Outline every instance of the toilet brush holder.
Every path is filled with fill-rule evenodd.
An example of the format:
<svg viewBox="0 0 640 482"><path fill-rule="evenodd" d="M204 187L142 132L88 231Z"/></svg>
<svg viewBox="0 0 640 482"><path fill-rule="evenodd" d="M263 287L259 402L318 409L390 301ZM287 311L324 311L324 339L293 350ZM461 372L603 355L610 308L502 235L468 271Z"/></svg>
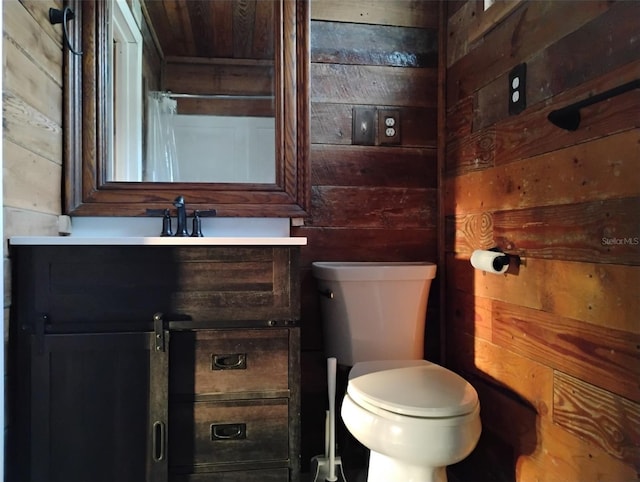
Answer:
<svg viewBox="0 0 640 482"><path fill-rule="evenodd" d="M313 482L346 482L342 466L342 462L340 457L335 455L335 406L336 384L336 370L337 362L336 358L329 358L327 361L327 376L329 407L325 417L325 454L312 457L311 462L311 471L314 476Z"/></svg>

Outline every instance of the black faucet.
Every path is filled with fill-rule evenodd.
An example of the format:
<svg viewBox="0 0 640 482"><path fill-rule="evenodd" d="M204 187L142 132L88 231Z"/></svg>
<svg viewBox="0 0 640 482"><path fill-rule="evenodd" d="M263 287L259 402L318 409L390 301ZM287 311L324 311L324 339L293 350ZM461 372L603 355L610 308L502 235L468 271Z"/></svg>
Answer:
<svg viewBox="0 0 640 482"><path fill-rule="evenodd" d="M173 203L177 210L177 225L176 232L174 236L179 237L185 237L189 236L187 229L186 203L183 196L178 196Z"/></svg>

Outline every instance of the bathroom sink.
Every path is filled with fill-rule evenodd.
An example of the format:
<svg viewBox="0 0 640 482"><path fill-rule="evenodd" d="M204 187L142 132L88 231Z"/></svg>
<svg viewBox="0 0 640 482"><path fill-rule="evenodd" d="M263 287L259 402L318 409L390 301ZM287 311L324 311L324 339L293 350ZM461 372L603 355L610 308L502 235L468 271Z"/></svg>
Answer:
<svg viewBox="0 0 640 482"><path fill-rule="evenodd" d="M290 245L307 245L307 237L275 237L269 236L265 237L253 236L203 237L171 237L121 236L111 237L107 236L21 236L10 238L10 244L17 245L137 245L160 246L263 246Z"/></svg>

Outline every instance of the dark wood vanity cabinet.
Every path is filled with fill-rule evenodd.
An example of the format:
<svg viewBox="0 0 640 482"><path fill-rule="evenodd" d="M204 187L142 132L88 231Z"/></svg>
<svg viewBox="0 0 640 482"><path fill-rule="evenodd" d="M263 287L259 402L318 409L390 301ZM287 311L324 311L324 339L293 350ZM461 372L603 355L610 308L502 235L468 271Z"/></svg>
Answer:
<svg viewBox="0 0 640 482"><path fill-rule="evenodd" d="M191 481L206 482L299 481L299 291L297 246L71 246L19 245L11 247L13 286L9 350L9 409L7 481Z"/></svg>

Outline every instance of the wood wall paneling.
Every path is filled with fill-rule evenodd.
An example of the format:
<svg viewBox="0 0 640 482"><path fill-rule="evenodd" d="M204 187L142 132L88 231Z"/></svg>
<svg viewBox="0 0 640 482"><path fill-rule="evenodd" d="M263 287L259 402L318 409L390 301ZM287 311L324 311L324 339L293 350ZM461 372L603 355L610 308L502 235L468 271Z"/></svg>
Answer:
<svg viewBox="0 0 640 482"><path fill-rule="evenodd" d="M395 26L358 24L354 23L313 21L311 27L311 55L315 62L344 64L377 65L384 65L400 67L437 67L438 52L437 29L399 28ZM368 48L361 47L368 44Z"/></svg>
<svg viewBox="0 0 640 482"><path fill-rule="evenodd" d="M520 2L482 31L481 1L449 3L447 46L446 153L442 191L447 278L446 289L447 363L472 381L481 396L483 429L491 434L478 448L484 453L509 453L501 444L511 446L514 464L500 467L504 480L543 480L618 481L635 480L638 475L638 416L640 408L640 332L637 287L640 283L640 235L637 214L640 210L640 120L640 93L638 89L581 110L581 127L572 133L555 127L546 120L551 111L638 78L640 60L637 25L631 20L640 14L638 2ZM522 265L503 276L474 271L468 260L474 249L495 247L522 255ZM515 64L527 62L527 108L517 116L508 116L508 73ZM473 467L483 473L483 458L476 456ZM601 40L593 49L582 48L594 39Z"/></svg>
<svg viewBox="0 0 640 482"><path fill-rule="evenodd" d="M499 309L502 303L464 293L458 293L454 307L450 307L449 313L453 313L449 342L450 366L466 376L478 390L483 408L482 414L485 432L494 433L514 447L515 459L509 469L514 479L504 474L492 474L491 480L529 480L543 469L546 480L633 480L634 469L628 465L637 462L637 428L638 404L553 369L544 357L534 360L519 353L517 343L497 344L491 342L492 311ZM483 462L472 456L475 478L486 469ZM484 443L476 449L482 453L489 450ZM518 420L515 431L509 427L514 420ZM579 383L579 389L570 385Z"/></svg>
<svg viewBox="0 0 640 482"><path fill-rule="evenodd" d="M511 69L515 65L581 27L608 10L610 6L607 2L582 2L578 0L558 2L524 1L500 23L483 37L465 48L466 55L450 65L447 71L447 107L454 106L457 102ZM448 31L455 36L456 31L466 36L467 32L465 27ZM473 15L469 15L469 20L473 22ZM471 0L466 3L475 3Z"/></svg>
<svg viewBox="0 0 640 482"><path fill-rule="evenodd" d="M474 127L472 135L452 140L447 147L447 158L446 169L448 174L453 175L489 166L480 154L491 155L495 165L508 163L597 139L640 126L640 122L636 114L640 106L640 94L638 89L581 110L582 121L581 128L574 132L569 132L559 128L547 121L546 116L553 110L588 97L593 92L602 92L637 78L640 67L640 62L636 61L617 69L606 75L588 82L580 86L557 95L554 104L548 103L531 106L518 116L504 118L500 121L480 129ZM470 101L466 99L460 108L449 110L448 125L463 125L469 122L468 116L470 112L468 105ZM475 110L477 119L491 111L480 107ZM506 98L508 86L506 82L502 86L505 102L504 111L506 115ZM486 136L494 139L491 145L488 140L481 142ZM471 146L464 149L458 146ZM489 143L484 150L480 148Z"/></svg>
<svg viewBox="0 0 640 482"><path fill-rule="evenodd" d="M54 236L58 234L58 216L53 214L28 210L19 208L13 208L6 204L4 205L4 254L8 257L8 239L13 236ZM10 283L5 285L6 289L10 289Z"/></svg>
<svg viewBox="0 0 640 482"><path fill-rule="evenodd" d="M640 90L635 90L611 99L607 102L600 103L581 110L582 121L580 129L572 133L563 130L548 122L546 118L548 113L556 107L562 106L589 96L574 94L571 98L551 108L516 118L499 126L497 145L498 147L495 154L496 164L502 164L552 151L556 149L594 140L632 128L640 126L640 120L637 115L640 104ZM608 84L614 87L625 82L618 77L612 76ZM600 92L607 89L596 89Z"/></svg>
<svg viewBox="0 0 640 482"><path fill-rule="evenodd" d="M26 104L17 96L9 91L5 91L3 99L4 137L24 147L45 158L59 162L62 157L62 127L32 107Z"/></svg>
<svg viewBox="0 0 640 482"><path fill-rule="evenodd" d="M389 106L410 106L428 108L437 108L437 101L435 95L437 84L437 74L434 68L400 68L388 66L355 65L311 63L311 103L332 102Z"/></svg>
<svg viewBox="0 0 640 482"><path fill-rule="evenodd" d="M640 401L640 358L638 347L640 343L640 335L578 321L544 312L501 302L495 302L493 310L492 341L498 345L512 350L528 358L561 370L589 383L626 397L636 402Z"/></svg>
<svg viewBox="0 0 640 482"><path fill-rule="evenodd" d="M402 0L388 0L383 3L376 0L351 0L347 2L340 0L324 0L311 3L311 19L345 22L363 23L377 25L388 25L425 28L438 28L438 2L427 0L410 1Z"/></svg>
<svg viewBox="0 0 640 482"><path fill-rule="evenodd" d="M54 214L59 213L59 207L61 196L61 184L51 184L51 179L61 179L62 166L58 163L52 162L25 148L6 139L3 146L3 177L12 180L4 184L4 195L11 207L39 212Z"/></svg>
<svg viewBox="0 0 640 482"><path fill-rule="evenodd" d="M364 186L422 188L436 188L437 181L436 174L437 165L436 160L436 150L427 148L423 149L404 149L396 147L380 147L376 149L360 146L323 145L315 144L311 153L312 164L311 175L311 183L315 186Z"/></svg>
<svg viewBox="0 0 640 482"><path fill-rule="evenodd" d="M51 99L61 95L61 86L41 69L37 64L13 43L9 41L3 47L5 58L3 73L3 83L5 87L13 92L29 105L58 125L62 125L62 116L59 106L50 102Z"/></svg>
<svg viewBox="0 0 640 482"><path fill-rule="evenodd" d="M498 0L493 3L489 9L484 10L482 2L470 2L462 3L456 11L454 6L448 6L452 12L449 21L449 41L447 44L447 66L451 66L454 62L466 54L469 47L484 34L507 16L513 10L518 7L522 0L509 0L511 1Z"/></svg>
<svg viewBox="0 0 640 482"><path fill-rule="evenodd" d="M519 209L558 204L569 204L636 195L640 190L640 180L636 174L640 157L640 130L630 130L585 143L581 143L493 168L481 170L446 179L443 188L443 200L448 212L458 215L486 211Z"/></svg>
<svg viewBox="0 0 640 482"><path fill-rule="evenodd" d="M436 258L436 229L388 229L352 228L348 226L343 227L306 227L297 229L299 234L308 238L308 247L313 243L313 247L301 250L302 258L302 264L321 260L350 261L358 260L367 261L400 261L431 260Z"/></svg>
<svg viewBox="0 0 640 482"><path fill-rule="evenodd" d="M598 482L624 482L637 480L637 473L633 466L612 456L601 448L553 423L547 418L541 417L539 425L536 450L531 454L518 456L515 469L514 479L520 481L536 480Z"/></svg>
<svg viewBox="0 0 640 482"><path fill-rule="evenodd" d="M638 235L638 214L640 210L640 197L619 199L506 211L500 211L493 214L493 231L496 244L513 253L525 253L529 257L602 263L640 265L640 239Z"/></svg>
<svg viewBox="0 0 640 482"><path fill-rule="evenodd" d="M177 110L178 114L191 115L210 115L235 116L274 117L274 107L271 99L251 99L253 100L224 99L185 98L177 99Z"/></svg>
<svg viewBox="0 0 640 482"><path fill-rule="evenodd" d="M454 346L458 341L458 334L461 336L467 335L474 339L482 339L486 341L491 341L492 311L492 299L476 296L472 293L461 291L454 291L455 296L451 296L447 297L446 311L448 315L448 327L452 333L449 338ZM455 285L448 277L449 283L447 287L447 293L455 289ZM452 353L456 360L460 360L464 361L464 357L456 357L457 349ZM468 344L466 346L474 346Z"/></svg>
<svg viewBox="0 0 640 482"><path fill-rule="evenodd" d="M473 126L471 121L474 111L474 96L468 96L463 99L453 106L449 106L444 116L446 128L444 130L443 136L445 137L444 144L455 142L458 139L463 139L471 135ZM447 162L448 156L444 158ZM441 95L444 97L444 93Z"/></svg>
<svg viewBox="0 0 640 482"><path fill-rule="evenodd" d="M474 249L490 249L496 245L513 254L518 254L524 257L605 263L639 265L640 259L638 249L640 238L637 234L637 213L640 209L640 198L627 198L515 210L503 210L446 217L446 231L449 238L448 247L456 253L470 255Z"/></svg>
<svg viewBox="0 0 640 482"><path fill-rule="evenodd" d="M588 440L595 445L600 447L616 458L623 460L633 465L636 470L640 470L640 405L589 384L579 379L560 372L554 372L554 394L553 419L555 423L575 435Z"/></svg>
<svg viewBox="0 0 640 482"><path fill-rule="evenodd" d="M38 66L60 86L62 86L62 73L60 31L58 26L53 26L48 20L48 8L61 8L63 2L59 0L52 0L47 8L43 8L42 3L36 0L8 0L3 2L3 29L7 36L8 42L14 44L24 51ZM7 60L14 55L8 55Z"/></svg>
<svg viewBox="0 0 640 482"><path fill-rule="evenodd" d="M496 133L495 129L486 129L452 142L447 145L446 151L445 170L447 174L459 174L465 172L485 169L495 165L496 145Z"/></svg>
<svg viewBox="0 0 640 482"><path fill-rule="evenodd" d="M454 281L456 290L451 294L455 297L458 290L527 308L546 311L556 315L631 333L640 333L637 315L640 311L640 302L633 288L640 285L640 269L635 266L537 259L535 258L525 259L517 275L496 275L472 269L468 257L449 254L447 258L447 277Z"/></svg>
<svg viewBox="0 0 640 482"><path fill-rule="evenodd" d="M461 255L468 255L469 259L474 249L491 249L496 246L493 235L493 216L491 212L481 212L483 213L464 214L456 216L447 216L445 219L445 249Z"/></svg>
<svg viewBox="0 0 640 482"><path fill-rule="evenodd" d="M185 58L165 60L163 75L163 89L174 92L186 92L192 94L258 95L271 95L273 91L273 85L274 79L272 62L247 61L234 63L214 62L216 61L207 62L199 59Z"/></svg>
<svg viewBox="0 0 640 482"><path fill-rule="evenodd" d="M624 17L640 15L640 10L636 2L620 2L604 14L592 20L586 25L531 56L522 58L527 64L527 105L533 106L570 89L578 87L586 81L592 80L618 69L637 59L633 38L637 35L634 26L629 22L624 22ZM505 90L508 83L508 70L487 84L478 89L475 95L478 107L474 119L474 128L477 129L508 117L507 96ZM590 43L593 38L600 39L589 50L581 47ZM596 87L589 94L597 92L600 88ZM625 83L620 78L612 82ZM616 29L611 29L610 25L618 25ZM599 62L593 62L592 58L597 58Z"/></svg>
<svg viewBox="0 0 640 482"><path fill-rule="evenodd" d="M3 205L4 213L4 255L8 256L6 239L11 236L18 235L58 234L57 217L61 210L62 108L62 38L60 26L52 26L48 18L49 7L62 8L62 2L57 0L47 3L30 0L10 0L3 3L4 65L3 98L3 122L4 154L3 171L4 193ZM10 280L6 280L5 288L10 289Z"/></svg>
<svg viewBox="0 0 640 482"><path fill-rule="evenodd" d="M313 216L311 220L312 225L327 226L348 226L352 228L396 228L417 229L436 226L436 213L435 209L436 193L435 189L420 189L365 187L360 188L313 186L311 196ZM362 203L366 203L366 211L363 210Z"/></svg>
<svg viewBox="0 0 640 482"><path fill-rule="evenodd" d="M312 103L310 110L310 131L311 155L313 155L316 144L347 145L351 145L352 135L352 111L353 105L348 104L326 103ZM311 165L313 170L314 162L312 158Z"/></svg>

